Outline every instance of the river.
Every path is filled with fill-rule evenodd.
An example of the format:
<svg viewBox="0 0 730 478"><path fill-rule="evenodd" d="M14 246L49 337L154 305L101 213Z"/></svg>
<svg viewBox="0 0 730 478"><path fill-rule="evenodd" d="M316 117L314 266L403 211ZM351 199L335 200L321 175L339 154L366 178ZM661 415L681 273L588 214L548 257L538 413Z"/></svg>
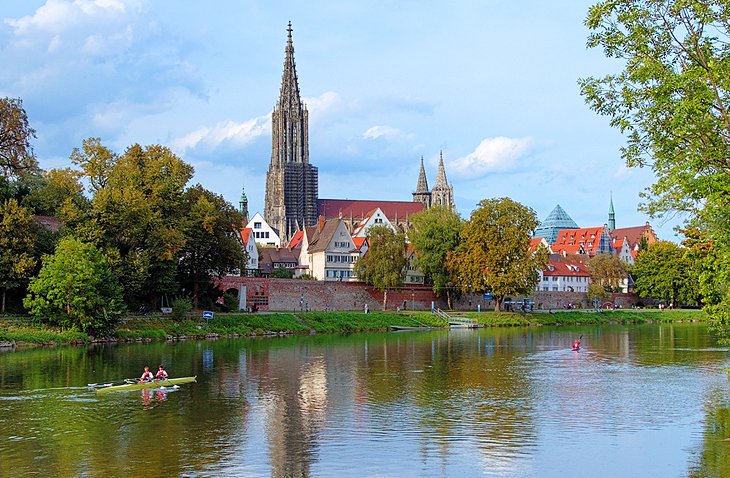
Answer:
<svg viewBox="0 0 730 478"><path fill-rule="evenodd" d="M315 336L30 349L0 353L0 476L75 476L473 477L715 477L730 476L730 389L727 376L728 350L718 346L704 324L513 328ZM140 375L144 364L154 368L163 362L172 376L197 375L197 382L166 391L152 390L97 394L86 384ZM581 335L584 349L573 353L569 344Z"/></svg>

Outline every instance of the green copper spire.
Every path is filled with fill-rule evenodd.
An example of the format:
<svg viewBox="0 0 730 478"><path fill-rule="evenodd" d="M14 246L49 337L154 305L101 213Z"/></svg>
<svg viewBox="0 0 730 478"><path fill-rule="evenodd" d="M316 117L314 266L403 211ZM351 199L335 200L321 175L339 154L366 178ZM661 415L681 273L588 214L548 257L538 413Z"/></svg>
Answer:
<svg viewBox="0 0 730 478"><path fill-rule="evenodd" d="M608 226L609 232L615 230L615 216L614 207L612 199L612 191L610 197L610 202L608 218Z"/></svg>

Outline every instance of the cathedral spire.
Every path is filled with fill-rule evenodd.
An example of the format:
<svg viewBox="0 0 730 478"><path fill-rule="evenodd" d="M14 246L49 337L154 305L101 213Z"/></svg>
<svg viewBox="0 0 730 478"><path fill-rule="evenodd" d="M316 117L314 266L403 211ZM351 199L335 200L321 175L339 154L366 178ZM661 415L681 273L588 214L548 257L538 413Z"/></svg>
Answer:
<svg viewBox="0 0 730 478"><path fill-rule="evenodd" d="M271 159L267 176L264 216L267 222L278 231L284 242L300 227L305 227L317 223L318 169L309 163L308 132L308 112L301 101L294 57L291 21L287 27L287 39L279 100L271 115L272 127L272 142Z"/></svg>
<svg viewBox="0 0 730 478"><path fill-rule="evenodd" d="M415 193L421 193L429 191L428 186L424 165L424 160L422 155L421 157L420 170L416 189Z"/></svg>
<svg viewBox="0 0 730 478"><path fill-rule="evenodd" d="M440 150L440 158L434 187L431 193L431 205L438 205L455 210L455 204L453 190L453 186L449 185L446 176L443 158L443 152Z"/></svg>
<svg viewBox="0 0 730 478"><path fill-rule="evenodd" d="M443 159L443 153L444 152L440 151L440 158L434 188L441 188L449 186L447 181L445 171Z"/></svg>
<svg viewBox="0 0 730 478"><path fill-rule="evenodd" d="M429 208L431 201L431 193L428 188L427 178L425 172L423 156L421 156L421 160L420 169L416 190L412 195L413 197L413 202L419 202L423 204L425 208Z"/></svg>
<svg viewBox="0 0 730 478"><path fill-rule="evenodd" d="M284 70L282 74L282 78L279 101L278 108L285 110L298 110L301 106L300 96L296 66L294 58L294 50L292 36L292 25L289 21L287 30L288 34L285 52Z"/></svg>

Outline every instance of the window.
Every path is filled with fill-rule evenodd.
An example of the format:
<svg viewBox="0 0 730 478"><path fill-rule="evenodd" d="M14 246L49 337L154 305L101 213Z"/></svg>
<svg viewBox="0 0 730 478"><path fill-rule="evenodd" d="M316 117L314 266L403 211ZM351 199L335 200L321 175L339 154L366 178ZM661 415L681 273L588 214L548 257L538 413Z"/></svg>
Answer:
<svg viewBox="0 0 730 478"><path fill-rule="evenodd" d="M261 229L262 225L262 223L260 222L255 222L254 225L254 229Z"/></svg>
<svg viewBox="0 0 730 478"><path fill-rule="evenodd" d="M265 238L269 238L269 232L267 231L263 233Z"/></svg>

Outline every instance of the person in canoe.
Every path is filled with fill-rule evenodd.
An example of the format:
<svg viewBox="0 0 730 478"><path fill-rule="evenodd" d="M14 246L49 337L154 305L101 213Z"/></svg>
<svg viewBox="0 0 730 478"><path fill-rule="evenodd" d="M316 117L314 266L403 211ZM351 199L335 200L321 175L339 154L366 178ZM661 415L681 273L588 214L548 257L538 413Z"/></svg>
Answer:
<svg viewBox="0 0 730 478"><path fill-rule="evenodd" d="M579 351L581 347L581 343L580 338L572 343L572 350L575 351Z"/></svg>
<svg viewBox="0 0 730 478"><path fill-rule="evenodd" d="M142 375L139 379L138 381L141 382L149 382L153 380L154 376L152 372L150 371L148 366L144 366L144 371Z"/></svg>
<svg viewBox="0 0 730 478"><path fill-rule="evenodd" d="M165 370L163 365L159 365L158 371L157 372L155 376L155 379L159 380L163 380L168 378L168 374Z"/></svg>

